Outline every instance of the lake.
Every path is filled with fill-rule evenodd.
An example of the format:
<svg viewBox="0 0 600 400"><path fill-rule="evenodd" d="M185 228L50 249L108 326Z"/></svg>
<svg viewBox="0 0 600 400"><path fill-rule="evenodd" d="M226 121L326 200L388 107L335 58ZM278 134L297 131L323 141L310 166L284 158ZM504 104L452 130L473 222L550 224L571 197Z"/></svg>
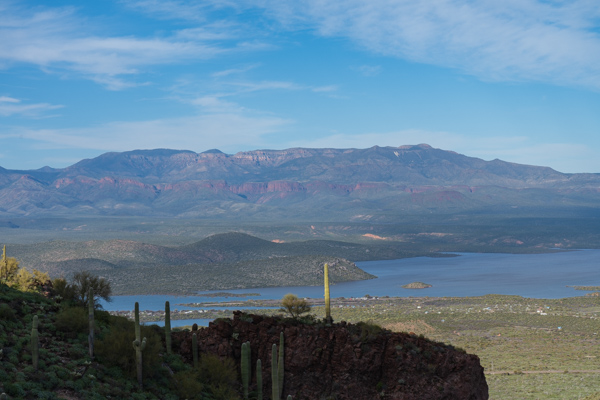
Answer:
<svg viewBox="0 0 600 400"><path fill-rule="evenodd" d="M579 250L566 252L539 254L461 253L456 257L433 258L421 257L404 259L363 262L355 263L362 269L378 277L371 280L340 283L330 287L331 297L361 297L367 294L374 296L396 296L400 297L417 296L442 297L450 296L459 297L493 294L519 295L524 297L541 298L558 298L580 296L587 292L575 290L566 285L600 285L600 250ZM171 309L194 309L177 303L239 301L250 299L279 299L289 292L302 297L318 298L323 296L323 286L310 287L300 286L229 290L225 292L238 294L249 293L260 293L260 296L234 298L216 297L152 295L134 296L114 296L111 303L102 302L105 310L132 310L136 301L140 303L140 310L164 310L165 301L170 300ZM414 281L420 281L433 285L432 288L418 290L401 288L401 286ZM199 321L198 324L207 325L207 321ZM220 290L200 293L224 292Z"/></svg>

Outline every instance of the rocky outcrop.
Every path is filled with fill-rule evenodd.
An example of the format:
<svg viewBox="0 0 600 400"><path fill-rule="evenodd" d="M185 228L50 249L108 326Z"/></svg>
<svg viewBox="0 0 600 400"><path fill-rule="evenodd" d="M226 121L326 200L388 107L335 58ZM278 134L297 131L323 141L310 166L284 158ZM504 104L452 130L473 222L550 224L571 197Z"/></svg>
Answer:
<svg viewBox="0 0 600 400"><path fill-rule="evenodd" d="M465 353L450 346L405 333L394 333L369 324L348 324L343 322L327 326L320 323L310 325L272 317L244 314L238 310L231 321L222 319L211 323L209 327L198 331L200 352L231 358L239 364L242 342L250 341L252 351L252 365L256 366L256 360L260 358L263 366L263 393L270 393L271 344L279 344L280 331L285 335L285 353L284 398L290 393L295 400L343 399L398 399L409 400L448 399L475 400L488 398L488 390L483 369L477 356ZM191 332L181 332L178 339L181 343L180 352L191 361ZM252 382L256 384L254 368Z"/></svg>

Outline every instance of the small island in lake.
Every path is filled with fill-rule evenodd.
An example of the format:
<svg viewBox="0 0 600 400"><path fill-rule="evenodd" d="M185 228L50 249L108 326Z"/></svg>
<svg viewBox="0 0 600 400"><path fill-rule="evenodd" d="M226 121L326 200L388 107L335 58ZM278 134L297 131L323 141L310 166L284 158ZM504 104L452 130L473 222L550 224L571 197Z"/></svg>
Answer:
<svg viewBox="0 0 600 400"><path fill-rule="evenodd" d="M413 282L405 285L403 285L400 287L407 289L423 289L432 287L432 285L430 284L425 283L421 282Z"/></svg>

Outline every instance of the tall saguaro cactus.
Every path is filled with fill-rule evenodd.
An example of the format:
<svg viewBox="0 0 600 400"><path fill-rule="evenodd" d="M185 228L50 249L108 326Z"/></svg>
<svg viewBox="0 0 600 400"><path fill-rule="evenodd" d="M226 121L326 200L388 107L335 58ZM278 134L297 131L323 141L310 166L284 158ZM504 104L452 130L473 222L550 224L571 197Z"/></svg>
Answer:
<svg viewBox="0 0 600 400"><path fill-rule="evenodd" d="M171 331L170 310L170 305L169 301L166 301L165 306L165 334L166 350L167 354L170 354L172 350L171 339Z"/></svg>
<svg viewBox="0 0 600 400"><path fill-rule="evenodd" d="M92 360L94 356L94 332L95 328L94 313L94 295L91 287L88 292L88 311L89 333L88 337L89 351L89 355Z"/></svg>
<svg viewBox="0 0 600 400"><path fill-rule="evenodd" d="M272 400L280 400L279 393L279 382L278 375L277 360L278 362L277 355L277 345L273 343L272 348L272 361L271 368L272 390Z"/></svg>
<svg viewBox="0 0 600 400"><path fill-rule="evenodd" d="M241 347L241 360L240 364L241 368L241 374L243 389L244 399L248 399L249 391L249 385L251 377L251 353L250 342L244 342Z"/></svg>
<svg viewBox="0 0 600 400"><path fill-rule="evenodd" d="M257 400L263 400L263 396L262 377L262 368L261 361L259 358L257 361L256 367L256 371L257 391Z"/></svg>
<svg viewBox="0 0 600 400"><path fill-rule="evenodd" d="M198 345L197 334L193 332L192 339L192 343L193 361L193 365L195 369L198 369Z"/></svg>
<svg viewBox="0 0 600 400"><path fill-rule="evenodd" d="M140 390L143 386L142 375L142 369L143 365L142 353L146 346L146 338L141 339L141 331L139 319L139 304L137 301L135 304L135 332L136 338L134 342L133 341L133 346L136 352L137 377Z"/></svg>
<svg viewBox="0 0 600 400"><path fill-rule="evenodd" d="M278 377L278 387L279 391L278 395L278 399L280 399L282 395L283 390L284 368L284 334L282 331L280 334L280 343L278 357L277 371Z"/></svg>
<svg viewBox="0 0 600 400"><path fill-rule="evenodd" d="M34 315L33 317L31 337L31 345L32 361L33 367L36 371L38 369L39 353L39 344L38 321L38 316Z"/></svg>
<svg viewBox="0 0 600 400"><path fill-rule="evenodd" d="M280 343L279 354L277 351L277 345L275 344L272 345L272 362L271 367L272 389L272 400L280 400L282 395L284 379L284 335L282 331L280 334Z"/></svg>
<svg viewBox="0 0 600 400"><path fill-rule="evenodd" d="M325 319L327 323L332 323L333 321L331 315L330 301L329 280L328 269L328 265L326 262L324 265L324 287L325 307L325 311L326 315Z"/></svg>

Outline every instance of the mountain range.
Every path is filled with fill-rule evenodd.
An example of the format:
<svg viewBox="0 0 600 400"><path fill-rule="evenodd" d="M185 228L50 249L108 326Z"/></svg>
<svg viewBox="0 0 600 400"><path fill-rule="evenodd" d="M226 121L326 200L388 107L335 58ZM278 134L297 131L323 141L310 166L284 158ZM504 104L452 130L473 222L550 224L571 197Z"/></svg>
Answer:
<svg viewBox="0 0 600 400"><path fill-rule="evenodd" d="M107 153L92 159L86 159L64 169L44 168L27 171L0 169L0 217L77 215L84 216L153 216L273 221L279 220L360 221L381 222L398 220L404 215L463 212L495 209L510 213L519 208L544 209L596 209L600 201L600 174L565 174L546 167L517 164L498 160L486 161L422 144L411 146L389 147L373 147L366 149L313 149L261 150L241 152L231 155L213 149L202 153L162 149Z"/></svg>

